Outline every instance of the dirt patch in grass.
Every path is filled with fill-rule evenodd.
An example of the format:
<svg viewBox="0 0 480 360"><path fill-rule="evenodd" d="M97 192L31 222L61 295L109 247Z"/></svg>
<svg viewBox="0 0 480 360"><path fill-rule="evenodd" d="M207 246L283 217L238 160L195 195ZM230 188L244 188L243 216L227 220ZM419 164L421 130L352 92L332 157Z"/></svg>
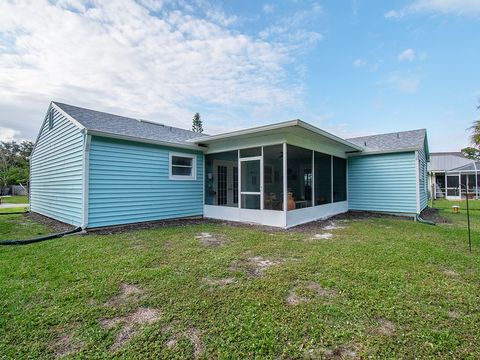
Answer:
<svg viewBox="0 0 480 360"><path fill-rule="evenodd" d="M136 335L143 326L153 323L159 320L160 313L158 310L150 308L138 308L135 312L123 317L119 317L101 320L100 322L103 327L107 329L111 329L122 323L122 328L118 334L113 345L111 347L111 351L115 351L123 346L127 342Z"/></svg>
<svg viewBox="0 0 480 360"><path fill-rule="evenodd" d="M346 226L339 225L337 222L331 221L329 221L331 222L327 225L323 227L323 230L329 231L334 230L340 229L344 229Z"/></svg>
<svg viewBox="0 0 480 360"><path fill-rule="evenodd" d="M459 312L455 310L451 310L447 312L448 317L454 319L459 319L461 316L460 312Z"/></svg>
<svg viewBox="0 0 480 360"><path fill-rule="evenodd" d="M245 272L248 276L255 277L259 277L263 276L266 270L271 267L278 264L278 262L263 258L259 256L254 257L249 257L249 258L236 261L231 265L230 270L233 271L240 271Z"/></svg>
<svg viewBox="0 0 480 360"><path fill-rule="evenodd" d="M56 233L63 232L75 229L75 227L71 225L61 222L39 214L37 213L29 212L24 215L25 220L36 222L44 225L51 229L53 233Z"/></svg>
<svg viewBox="0 0 480 360"><path fill-rule="evenodd" d="M450 269L444 269L443 272L443 274L448 276L451 277L455 278L460 276L460 274L454 270Z"/></svg>
<svg viewBox="0 0 480 360"><path fill-rule="evenodd" d="M332 238L333 236L333 234L331 233L322 233L320 234L314 234L311 238L311 240L327 240Z"/></svg>
<svg viewBox="0 0 480 360"><path fill-rule="evenodd" d="M372 332L379 335L393 336L394 335L396 331L396 327L394 323L384 318L380 318L376 321L378 321L378 327L374 328Z"/></svg>
<svg viewBox="0 0 480 360"><path fill-rule="evenodd" d="M208 247L211 246L219 246L224 244L225 243L224 239L218 236L215 236L207 232L203 232L198 235L194 237L199 240L202 244L203 245Z"/></svg>
<svg viewBox="0 0 480 360"><path fill-rule="evenodd" d="M167 341L166 345L169 349L173 349L181 338L185 338L190 341L193 347L193 359L199 359L204 352L204 348L200 333L196 328L191 327L180 333L176 333Z"/></svg>
<svg viewBox="0 0 480 360"><path fill-rule="evenodd" d="M144 290L134 285L130 284L122 283L120 286L120 292L105 303L106 306L110 306L115 307L134 301L136 301L142 298L144 294Z"/></svg>
<svg viewBox="0 0 480 360"><path fill-rule="evenodd" d="M290 290L285 302L289 305L294 306L304 303L308 303L316 298L334 298L337 294L336 290L332 289L324 289L321 285L317 283L312 281L306 282L300 282L294 287Z"/></svg>
<svg viewBox="0 0 480 360"><path fill-rule="evenodd" d="M54 342L53 341L52 347L54 354L56 358L61 358L72 354L82 349L84 345L82 342L76 340L72 334L67 332L58 331L58 336Z"/></svg>
<svg viewBox="0 0 480 360"><path fill-rule="evenodd" d="M360 351L360 346L356 345L352 345L348 346L341 345L331 350L326 351L325 354L324 358L327 359L343 360L346 359L355 359L360 358L358 355L359 349Z"/></svg>
<svg viewBox="0 0 480 360"><path fill-rule="evenodd" d="M224 287L228 285L233 284L237 281L236 280L234 277L226 277L228 278L213 279L207 278L203 279L203 282L208 285L213 286Z"/></svg>

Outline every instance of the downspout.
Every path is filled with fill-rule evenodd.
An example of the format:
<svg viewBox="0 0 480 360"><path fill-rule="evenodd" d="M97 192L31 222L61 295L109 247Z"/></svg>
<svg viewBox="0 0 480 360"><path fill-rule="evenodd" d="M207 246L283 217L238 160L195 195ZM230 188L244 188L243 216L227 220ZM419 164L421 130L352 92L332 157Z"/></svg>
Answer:
<svg viewBox="0 0 480 360"><path fill-rule="evenodd" d="M89 213L88 209L89 201L88 203L89 195L89 153L91 140L91 136L85 129L85 137L83 153L83 177L82 196L83 202L82 206L83 210L81 227L84 231L88 225L88 213Z"/></svg>

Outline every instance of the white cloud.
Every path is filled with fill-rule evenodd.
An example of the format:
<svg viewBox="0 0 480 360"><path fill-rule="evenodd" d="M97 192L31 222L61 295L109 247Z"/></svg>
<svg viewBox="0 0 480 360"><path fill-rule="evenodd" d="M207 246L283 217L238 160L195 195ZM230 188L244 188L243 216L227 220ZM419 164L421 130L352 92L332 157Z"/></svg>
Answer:
<svg viewBox="0 0 480 360"><path fill-rule="evenodd" d="M268 3L263 6L263 12L266 14L272 14L275 10L275 5L273 4Z"/></svg>
<svg viewBox="0 0 480 360"><path fill-rule="evenodd" d="M412 93L416 92L420 84L420 79L416 74L397 72L391 72L387 77L386 82L388 86L393 88L401 92Z"/></svg>
<svg viewBox="0 0 480 360"><path fill-rule="evenodd" d="M416 0L400 10L391 10L385 14L385 18L398 18L413 13L425 13L442 14L446 15L451 14L462 16L480 16L480 0Z"/></svg>
<svg viewBox="0 0 480 360"><path fill-rule="evenodd" d="M353 65L355 68L359 68L364 67L367 65L366 61L360 58L356 58L358 59L354 60Z"/></svg>
<svg viewBox="0 0 480 360"><path fill-rule="evenodd" d="M397 18L402 16L398 13L398 12L394 10L391 10L384 14L385 19L386 18Z"/></svg>
<svg viewBox="0 0 480 360"><path fill-rule="evenodd" d="M5 141L20 140L20 132L16 130L10 128L0 127L0 141Z"/></svg>
<svg viewBox="0 0 480 360"><path fill-rule="evenodd" d="M231 109L230 116L238 118L237 108L246 109L268 105L278 109L295 107L301 103L302 84L290 77L287 68L294 60L294 51L310 46L321 38L320 34L302 30L301 23L296 24L295 31L272 41L245 35L227 28L236 18L212 10L204 12L205 16L196 16L182 7L166 8L162 1L142 0L141 4L132 0L107 1L106 2L65 0L56 3L43 0L34 1L0 2L0 109L9 109L16 116L9 119L3 110L0 125L11 129L14 122L22 129L22 135L34 138L42 119L26 116L43 112L51 99L123 114L152 119L178 126L190 127L191 115L200 107L211 109L212 114L223 113L223 109ZM42 110L21 111L32 103L41 104ZM316 4L312 11L319 11ZM300 21L297 16L291 21Z"/></svg>
<svg viewBox="0 0 480 360"><path fill-rule="evenodd" d="M415 51L413 49L409 48L405 50L398 55L398 60L401 61L414 61L416 57Z"/></svg>
<svg viewBox="0 0 480 360"><path fill-rule="evenodd" d="M259 34L261 39L275 43L280 42L288 46L289 50L296 53L302 52L308 50L323 39L323 35L316 31L308 30L308 26L315 23L323 12L323 9L321 5L317 3L313 3L309 9L297 11L287 16L279 18L277 22L263 30Z"/></svg>

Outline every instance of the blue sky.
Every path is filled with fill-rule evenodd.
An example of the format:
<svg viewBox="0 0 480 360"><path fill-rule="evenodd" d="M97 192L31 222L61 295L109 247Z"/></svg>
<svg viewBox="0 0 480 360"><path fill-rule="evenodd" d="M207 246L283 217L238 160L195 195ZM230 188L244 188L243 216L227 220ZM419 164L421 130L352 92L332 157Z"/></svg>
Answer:
<svg viewBox="0 0 480 360"><path fill-rule="evenodd" d="M477 42L480 31L480 0L332 1L310 1L296 0L277 2L245 1L190 1L120 0L112 2L70 0L48 1L38 0L31 3L7 2L0 3L0 139L34 139L50 100L63 102L189 128L193 112L200 111L207 132L214 133L295 118L299 118L340 136L347 137L427 127L431 151L452 151L468 145L467 127L480 116L476 107L480 94L480 49Z"/></svg>

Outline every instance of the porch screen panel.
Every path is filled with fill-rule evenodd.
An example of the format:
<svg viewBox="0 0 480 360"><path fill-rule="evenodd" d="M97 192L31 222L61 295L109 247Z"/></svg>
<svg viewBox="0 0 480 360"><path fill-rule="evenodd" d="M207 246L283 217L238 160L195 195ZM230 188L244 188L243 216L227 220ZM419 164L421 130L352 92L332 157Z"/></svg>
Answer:
<svg viewBox="0 0 480 360"><path fill-rule="evenodd" d="M205 155L205 205L213 205L233 207L238 207L238 151L225 152Z"/></svg>
<svg viewBox="0 0 480 360"><path fill-rule="evenodd" d="M313 180L312 167L312 161L313 151L292 145L287 145L287 177L288 199L288 209L293 210L312 206L312 184Z"/></svg>
<svg viewBox="0 0 480 360"><path fill-rule="evenodd" d="M264 209L281 211L283 208L283 145L276 145L272 146L265 146L263 149L264 175Z"/></svg>
<svg viewBox="0 0 480 360"><path fill-rule="evenodd" d="M346 188L347 182L346 159L335 157L333 157L333 202L347 201L347 192Z"/></svg>
<svg viewBox="0 0 480 360"><path fill-rule="evenodd" d="M331 185L331 156L323 153L315 152L315 160L314 158L315 168L315 205L319 205L326 204L331 202L331 194L332 190Z"/></svg>

